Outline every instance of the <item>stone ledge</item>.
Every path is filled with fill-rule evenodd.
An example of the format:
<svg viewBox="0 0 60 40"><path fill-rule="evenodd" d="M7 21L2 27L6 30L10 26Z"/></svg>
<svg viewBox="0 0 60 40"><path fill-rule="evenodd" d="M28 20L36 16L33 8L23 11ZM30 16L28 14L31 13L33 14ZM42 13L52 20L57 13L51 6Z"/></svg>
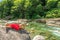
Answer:
<svg viewBox="0 0 60 40"><path fill-rule="evenodd" d="M10 29L8 33L6 33L6 28L4 27L0 27L0 40L31 40L31 39L28 33L24 30L16 31L11 29L11 31Z"/></svg>

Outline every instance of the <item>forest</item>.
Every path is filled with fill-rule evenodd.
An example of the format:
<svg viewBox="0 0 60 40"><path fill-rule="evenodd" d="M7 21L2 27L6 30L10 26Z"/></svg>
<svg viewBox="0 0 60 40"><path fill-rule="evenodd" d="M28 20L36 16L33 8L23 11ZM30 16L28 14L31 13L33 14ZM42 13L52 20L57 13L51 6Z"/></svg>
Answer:
<svg viewBox="0 0 60 40"><path fill-rule="evenodd" d="M14 19L34 19L47 18L59 18L60 16L60 0L3 0L1 1L0 2L0 19L9 19L7 20Z"/></svg>

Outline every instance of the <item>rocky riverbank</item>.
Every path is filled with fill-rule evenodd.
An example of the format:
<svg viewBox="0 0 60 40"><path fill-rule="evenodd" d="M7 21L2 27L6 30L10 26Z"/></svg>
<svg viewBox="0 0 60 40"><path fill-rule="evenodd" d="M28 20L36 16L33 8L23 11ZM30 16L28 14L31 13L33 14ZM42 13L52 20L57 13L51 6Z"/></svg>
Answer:
<svg viewBox="0 0 60 40"><path fill-rule="evenodd" d="M56 18L52 19L48 19L46 20L46 24L49 26L55 26L60 27L60 18Z"/></svg>
<svg viewBox="0 0 60 40"><path fill-rule="evenodd" d="M0 20L0 25L5 25L5 23L10 22L21 23L25 23L25 24L29 22L33 22L44 23L49 26L58 26L59 28L60 24L60 18L52 18L50 19L38 19L30 20L24 19L12 20Z"/></svg>
<svg viewBox="0 0 60 40"><path fill-rule="evenodd" d="M7 32L6 28L4 27L0 27L0 40L31 40L30 36L29 35L27 32L27 31L24 30L16 31L12 29Z"/></svg>
<svg viewBox="0 0 60 40"><path fill-rule="evenodd" d="M6 29L4 25L5 25L5 23L7 23L7 22L27 23L31 21L21 19L21 20L14 20L14 21L12 20L12 21L11 20L0 20L0 40L31 40L31 39L28 33L26 33L26 30L25 33L23 32L24 30L21 30L21 31L10 30L8 33L6 33ZM55 23L55 21L57 22L55 19L52 20L52 19L47 19L46 21L45 19L36 19L36 20L32 20L31 22L35 22L36 23L38 21L39 23L38 24L35 24L33 23L34 25L37 25L37 27L36 28L40 27L39 30L41 30L40 28L43 27L43 24L42 24L42 26L40 25L40 23L44 23L45 22L48 25L48 24L54 24ZM42 30L45 30L46 26L45 26L45 28L42 28ZM32 27L32 25L29 25L28 29L31 26ZM52 30L52 32L55 32L55 30ZM52 26L51 25L49 26L50 27L52 28ZM49 28L47 28L47 31ZM57 32L57 34L60 34ZM53 25L54 27L55 25ZM35 28L35 26L33 26ZM48 22L50 22L48 23ZM59 22L59 21L58 21ZM39 26L38 25L39 25ZM48 26L47 26L48 27ZM36 29L35 30L36 30ZM50 30L51 31L51 30ZM37 32L37 31L36 32Z"/></svg>

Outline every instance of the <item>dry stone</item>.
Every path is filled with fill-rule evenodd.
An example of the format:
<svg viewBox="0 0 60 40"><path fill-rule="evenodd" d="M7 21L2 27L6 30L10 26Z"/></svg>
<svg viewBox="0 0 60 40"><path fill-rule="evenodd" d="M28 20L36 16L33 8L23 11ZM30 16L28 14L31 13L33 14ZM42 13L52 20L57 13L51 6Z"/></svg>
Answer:
<svg viewBox="0 0 60 40"><path fill-rule="evenodd" d="M32 39L35 40L45 40L45 37L41 35L37 35Z"/></svg>
<svg viewBox="0 0 60 40"><path fill-rule="evenodd" d="M18 31L11 29L7 32L6 28L4 27L0 27L0 40L31 40L30 36L29 36L28 32L25 31L27 30L22 30Z"/></svg>

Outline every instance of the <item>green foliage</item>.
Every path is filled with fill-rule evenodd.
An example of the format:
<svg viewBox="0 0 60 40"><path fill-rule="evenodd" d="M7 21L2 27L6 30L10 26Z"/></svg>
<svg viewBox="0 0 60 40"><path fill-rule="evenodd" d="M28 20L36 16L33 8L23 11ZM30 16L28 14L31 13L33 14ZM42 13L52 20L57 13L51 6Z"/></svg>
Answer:
<svg viewBox="0 0 60 40"><path fill-rule="evenodd" d="M56 0L52 0L50 1L48 0L47 5L48 10L49 9L56 8L58 3L58 1Z"/></svg>
<svg viewBox="0 0 60 40"><path fill-rule="evenodd" d="M60 2L59 0L58 5L57 7L60 8Z"/></svg>
<svg viewBox="0 0 60 40"><path fill-rule="evenodd" d="M47 13L46 17L49 18L55 18L60 16L58 16L60 13L57 12L60 12L56 9L54 9L52 10L47 12Z"/></svg>
<svg viewBox="0 0 60 40"><path fill-rule="evenodd" d="M59 10L60 6L59 8L60 4L59 6L60 2L59 0L51 0L47 2L47 4L48 2L47 7L49 11L46 12L46 17L49 18L56 18L60 17L60 11L59 13L60 8Z"/></svg>
<svg viewBox="0 0 60 40"><path fill-rule="evenodd" d="M59 7L60 9L60 1L58 0L4 0L0 2L0 18L7 19L16 19L20 18L24 19L22 18L29 19L35 19L48 17L49 18L48 16L52 17L56 17L60 17L59 15L56 16L55 15L56 14L54 12L56 8L57 11ZM54 15L54 16L50 16L53 15L54 13ZM60 14L59 11L58 14L59 14ZM47 13L48 13L48 14L47 15Z"/></svg>

